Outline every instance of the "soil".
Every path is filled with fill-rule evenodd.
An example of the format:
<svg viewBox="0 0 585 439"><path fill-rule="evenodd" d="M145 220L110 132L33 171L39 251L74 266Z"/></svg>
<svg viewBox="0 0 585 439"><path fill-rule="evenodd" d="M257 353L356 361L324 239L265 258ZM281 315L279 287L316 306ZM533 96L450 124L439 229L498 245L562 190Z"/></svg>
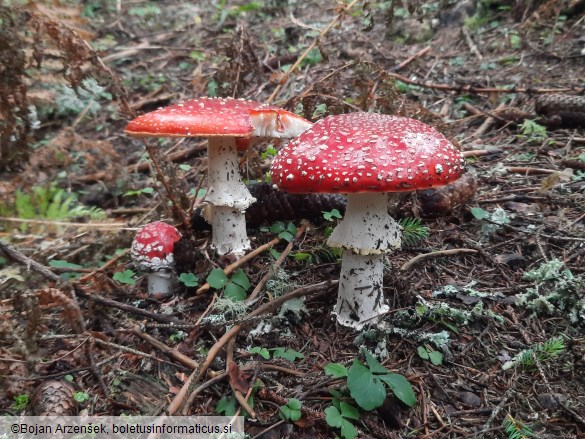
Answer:
<svg viewBox="0 0 585 439"><path fill-rule="evenodd" d="M1 105L12 102L20 125L2 113L3 132L11 123L26 142L15 143L14 158L0 175L0 336L1 406L5 413L52 413L49 401L72 414L214 414L225 404L244 413L233 397L250 398L245 431L257 438L337 437L341 431L327 424L325 410L340 399L358 407L343 378L329 377L324 370L329 363L366 364L366 352L373 353L388 371L407 377L417 401L409 408L389 388L384 404L351 420L361 437L392 438L527 437L528 429L541 438L585 438L585 127L578 108L570 120L535 112L535 101L542 95L584 96L585 90L585 25L583 1L497 2L394 2L359 2L327 2L267 0L255 2L57 2L28 5L25 22L46 30L46 39L15 32L16 50L28 68L20 83L36 113L34 124L5 88ZM434 214L416 205L425 199L409 198L397 212L400 217L419 217L427 230L387 258L384 291L391 309L380 324L359 332L336 324L333 309L340 266L337 254L325 246L327 233L337 220L320 216L290 220L291 244L272 221L248 230L257 254L228 271L235 258L216 255L208 245L209 231L200 220L191 224L191 213L205 184L205 141L201 139L132 139L123 133L126 122L139 114L188 98L211 95L240 97L276 104L314 121L330 114L369 111L412 117L435 126L465 152L471 192ZM177 250L182 273L199 277L195 287L184 277L169 297L150 297L146 291L146 277L133 266L128 251L137 227L161 219L177 224L184 236ZM201 288L212 269L224 269L255 297L245 308L221 299L222 289ZM276 143L264 142L242 157L242 174L251 181L265 178ZM279 410L291 397L302 401L300 420L281 420ZM299 297L284 312L279 299L285 293ZM227 331L238 331L232 342L221 344ZM425 352L440 352L443 358L432 363ZM63 402L75 387L77 403Z"/></svg>

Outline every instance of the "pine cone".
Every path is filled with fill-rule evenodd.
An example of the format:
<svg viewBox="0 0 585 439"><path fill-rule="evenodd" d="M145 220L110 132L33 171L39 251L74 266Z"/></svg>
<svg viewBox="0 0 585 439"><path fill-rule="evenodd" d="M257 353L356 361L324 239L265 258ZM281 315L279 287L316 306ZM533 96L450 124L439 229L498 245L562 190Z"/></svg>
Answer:
<svg viewBox="0 0 585 439"><path fill-rule="evenodd" d="M75 390L74 386L66 381L58 380L50 380L41 383L34 392L31 399L32 410L35 416L75 416L77 413L77 404L74 398Z"/></svg>
<svg viewBox="0 0 585 439"><path fill-rule="evenodd" d="M567 127L585 127L585 96L568 95L558 94L537 96L535 103L535 112L540 115L545 117L549 125Z"/></svg>

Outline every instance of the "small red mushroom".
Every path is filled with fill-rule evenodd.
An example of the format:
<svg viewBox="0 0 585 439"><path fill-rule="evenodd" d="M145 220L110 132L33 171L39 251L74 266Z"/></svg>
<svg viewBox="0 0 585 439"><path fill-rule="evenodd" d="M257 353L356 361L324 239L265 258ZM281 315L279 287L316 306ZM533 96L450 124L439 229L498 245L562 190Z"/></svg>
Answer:
<svg viewBox="0 0 585 439"><path fill-rule="evenodd" d="M293 193L330 192L348 194L345 218L333 231L327 242L329 246L343 248L343 255L337 304L334 311L340 324L359 329L367 323L375 323L380 315L388 311L383 294L383 255L401 246L400 226L387 213L387 192L404 192L444 185L459 178L464 170L464 159L461 153L441 134L433 128L415 119L371 113L353 113L327 117L319 121L280 150L273 162L271 170L272 181L281 190Z"/></svg>
<svg viewBox="0 0 585 439"><path fill-rule="evenodd" d="M277 107L246 100L227 98L197 98L169 106L140 116L131 121L124 132L135 137L155 136L164 137L208 137L208 191L205 199L211 206L212 244L220 254L232 253L238 256L251 246L247 236L244 212L255 200L251 195L241 178L238 166L237 150L247 149L250 139L267 137L274 138L292 138L310 127L311 123L299 116Z"/></svg>
<svg viewBox="0 0 585 439"><path fill-rule="evenodd" d="M162 221L158 221L146 225L139 230L132 243L131 250L131 257L137 267L143 271L148 272L148 292L151 294L159 293L164 294L169 293L172 285L172 274L174 267L174 245L182 237L176 228Z"/></svg>

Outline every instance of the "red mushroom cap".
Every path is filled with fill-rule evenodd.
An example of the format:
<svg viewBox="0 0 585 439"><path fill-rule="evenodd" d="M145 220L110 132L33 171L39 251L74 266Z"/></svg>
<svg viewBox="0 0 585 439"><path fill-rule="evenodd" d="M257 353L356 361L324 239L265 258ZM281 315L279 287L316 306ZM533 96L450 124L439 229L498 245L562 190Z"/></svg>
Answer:
<svg viewBox="0 0 585 439"><path fill-rule="evenodd" d="M176 228L162 221L158 221L146 225L139 230L132 243L131 252L131 256L134 262L144 271L152 271L167 270L172 268L174 264L174 244L182 237Z"/></svg>
<svg viewBox="0 0 585 439"><path fill-rule="evenodd" d="M445 185L461 176L464 170L464 159L461 153L440 133L433 128L419 121L408 118L371 113L352 113L327 117L317 122L279 151L273 162L271 170L272 181L282 190L293 193L328 192L358 193L363 192L402 192Z"/></svg>
<svg viewBox="0 0 585 439"><path fill-rule="evenodd" d="M206 137L217 136L244 137L294 137L312 124L301 117L278 107L247 100L228 98L209 98L203 97L182 102L144 114L132 120L125 129L125 133L138 137L156 136L161 137L191 137L202 136ZM238 142L238 149L245 149L247 142Z"/></svg>

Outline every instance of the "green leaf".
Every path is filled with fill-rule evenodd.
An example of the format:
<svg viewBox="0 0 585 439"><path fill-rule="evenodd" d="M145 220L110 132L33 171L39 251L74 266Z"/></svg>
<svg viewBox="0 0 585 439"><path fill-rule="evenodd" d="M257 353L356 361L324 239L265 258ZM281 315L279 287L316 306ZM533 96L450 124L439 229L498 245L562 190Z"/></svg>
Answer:
<svg viewBox="0 0 585 439"><path fill-rule="evenodd" d="M350 422L344 419L342 420L341 431L342 437L345 439L353 439L357 437L358 435L358 431L356 427Z"/></svg>
<svg viewBox="0 0 585 439"><path fill-rule="evenodd" d="M272 257L277 260L280 256L282 254L273 248L269 248L271 249L269 250Z"/></svg>
<svg viewBox="0 0 585 439"><path fill-rule="evenodd" d="M367 363L371 373L376 374L387 374L388 370L382 365L378 362L378 361L371 353L367 352L366 353L365 355Z"/></svg>
<svg viewBox="0 0 585 439"><path fill-rule="evenodd" d="M342 424L343 419L340 413L336 407L332 406L330 406L323 411L326 415L326 421L329 426L336 428L340 428Z"/></svg>
<svg viewBox="0 0 585 439"><path fill-rule="evenodd" d="M418 355L423 359L428 360L429 358L429 354L427 350L424 346L419 346L417 349Z"/></svg>
<svg viewBox="0 0 585 439"><path fill-rule="evenodd" d="M302 404L300 400L294 398L290 398L286 405L280 407L280 415L283 419L293 421L298 421L301 417L302 414L300 410Z"/></svg>
<svg viewBox="0 0 585 439"><path fill-rule="evenodd" d="M362 409L369 411L381 406L386 396L385 387L378 377L373 375L368 368L367 368L356 359L348 371L347 387L350 391L351 396Z"/></svg>
<svg viewBox="0 0 585 439"><path fill-rule="evenodd" d="M228 278L221 268L214 268L209 274L206 281L212 288L216 289L220 289L224 287L228 282Z"/></svg>
<svg viewBox="0 0 585 439"><path fill-rule="evenodd" d="M136 280L134 278L135 274L136 273L131 270L126 270L122 272L116 272L113 276L113 280L114 280L121 283L130 285L134 285L136 284Z"/></svg>
<svg viewBox="0 0 585 439"><path fill-rule="evenodd" d="M288 401L287 406L292 409L296 410L300 410L302 405L302 402L299 400L295 398L290 398Z"/></svg>
<svg viewBox="0 0 585 439"><path fill-rule="evenodd" d="M279 238L288 242L292 242L294 238L294 234L292 234L287 230L284 231L278 234L278 236Z"/></svg>
<svg viewBox="0 0 585 439"><path fill-rule="evenodd" d="M297 252L293 254L293 257L295 261L303 262L304 261L311 260L312 256L310 253L302 252Z"/></svg>
<svg viewBox="0 0 585 439"><path fill-rule="evenodd" d="M270 227L269 231L275 234L278 234L286 230L283 222L276 222Z"/></svg>
<svg viewBox="0 0 585 439"><path fill-rule="evenodd" d="M312 115L312 118L313 120L321 118L327 111L327 105L323 103L316 105L315 109Z"/></svg>
<svg viewBox="0 0 585 439"><path fill-rule="evenodd" d="M330 389L329 392L333 397L333 404L337 406L335 407L339 407L339 404L336 404L336 402L340 402L338 400L344 397L344 394L338 390L336 389Z"/></svg>
<svg viewBox="0 0 585 439"><path fill-rule="evenodd" d="M54 259L50 261L49 262L49 266L57 268L63 268L65 269L70 268L77 269L84 268L80 265L68 262L63 260L58 260Z"/></svg>
<svg viewBox="0 0 585 439"><path fill-rule="evenodd" d="M344 401L340 402L341 414L343 417L357 420L361 417L360 416L358 409L350 404Z"/></svg>
<svg viewBox="0 0 585 439"><path fill-rule="evenodd" d="M249 280L243 269L238 269L233 275L230 281L242 287L246 292L250 287L251 285Z"/></svg>
<svg viewBox="0 0 585 439"><path fill-rule="evenodd" d="M224 292L224 297L228 298L235 302L243 301L247 295L245 290L239 285L233 282L229 282L226 286Z"/></svg>
<svg viewBox="0 0 585 439"><path fill-rule="evenodd" d="M392 373L384 376L379 376L380 379L384 381L398 398L403 402L410 407L414 406L416 403L416 397L413 390L412 386L404 376L399 374Z"/></svg>
<svg viewBox="0 0 585 439"><path fill-rule="evenodd" d="M183 283L186 287L195 287L198 285L199 279L194 273L181 273L179 277L179 281Z"/></svg>
<svg viewBox="0 0 585 439"><path fill-rule="evenodd" d="M267 348L261 347L253 347L248 350L249 353L261 355L260 356L267 360L270 358L270 354Z"/></svg>
<svg viewBox="0 0 585 439"><path fill-rule="evenodd" d="M335 219L340 219L343 217L342 216L338 209L333 209L330 211L323 211L323 218L328 221L332 221Z"/></svg>
<svg viewBox="0 0 585 439"><path fill-rule="evenodd" d="M90 399L89 395L85 392L76 392L75 391L74 396L75 401L80 402L84 402Z"/></svg>
<svg viewBox="0 0 585 439"><path fill-rule="evenodd" d="M296 359L300 359L305 358L303 354L294 350L278 347L271 349L273 352L273 358L282 358L290 362L294 362Z"/></svg>
<svg viewBox="0 0 585 439"><path fill-rule="evenodd" d="M437 351L432 351L428 353L429 357L430 360L433 365L441 365L443 361L443 356L441 352Z"/></svg>
<svg viewBox="0 0 585 439"><path fill-rule="evenodd" d="M192 166L188 164L181 164L177 167L182 170L188 172L186 171L190 171L192 168Z"/></svg>
<svg viewBox="0 0 585 439"><path fill-rule="evenodd" d="M459 334L459 330L458 329L455 325L444 320L442 320L438 322L443 325L449 329L456 334Z"/></svg>
<svg viewBox="0 0 585 439"><path fill-rule="evenodd" d="M231 396L228 397L224 396L218 402L215 408L216 413L221 414L225 416L231 416L235 415L236 411L236 405L237 401L236 401L235 397Z"/></svg>
<svg viewBox="0 0 585 439"><path fill-rule="evenodd" d="M347 377L348 373L347 368L343 365L339 363L330 363L326 365L325 364L324 370L325 374L332 377L333 378L338 378Z"/></svg>
<svg viewBox="0 0 585 439"><path fill-rule="evenodd" d="M291 410L288 406L284 405L279 408L279 413L281 418L285 420L290 420L291 418Z"/></svg>
<svg viewBox="0 0 585 439"><path fill-rule="evenodd" d="M479 220L481 220L489 218L490 216L489 212L481 208L477 207L473 207L472 209L471 207L471 212L474 217Z"/></svg>

